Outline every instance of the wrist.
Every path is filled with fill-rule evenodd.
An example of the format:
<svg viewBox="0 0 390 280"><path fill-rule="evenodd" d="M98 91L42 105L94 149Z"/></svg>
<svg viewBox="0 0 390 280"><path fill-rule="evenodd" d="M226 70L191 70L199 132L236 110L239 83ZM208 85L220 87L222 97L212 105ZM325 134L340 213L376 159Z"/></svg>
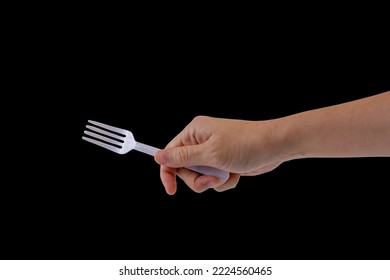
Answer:
<svg viewBox="0 0 390 280"><path fill-rule="evenodd" d="M299 118L295 115L291 115L293 116L289 116L271 120L272 124L273 138L272 140L275 144L276 148L276 152L281 162L289 161L289 160L305 158L306 154L304 146L304 137L302 137L302 133L299 128Z"/></svg>

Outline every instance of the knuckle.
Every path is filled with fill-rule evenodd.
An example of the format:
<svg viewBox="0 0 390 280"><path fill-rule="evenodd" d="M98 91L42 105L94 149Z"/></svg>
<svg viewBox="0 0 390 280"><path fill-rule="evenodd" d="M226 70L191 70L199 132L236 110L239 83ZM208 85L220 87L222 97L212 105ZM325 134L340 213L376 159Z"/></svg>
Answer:
<svg viewBox="0 0 390 280"><path fill-rule="evenodd" d="M196 182L195 182L192 187L192 190L197 193L201 193L205 191L208 188L205 188L205 186Z"/></svg>
<svg viewBox="0 0 390 280"><path fill-rule="evenodd" d="M207 116L201 115L197 115L199 116L194 117L192 121L194 123L201 123L208 120L210 118Z"/></svg>
<svg viewBox="0 0 390 280"><path fill-rule="evenodd" d="M177 149L176 158L179 162L184 163L188 162L189 156L189 152L187 147L186 146L182 146L184 147L181 147L181 149Z"/></svg>
<svg viewBox="0 0 390 280"><path fill-rule="evenodd" d="M221 192L225 191L225 189L221 187L217 187L219 188L215 188L213 189L217 192Z"/></svg>

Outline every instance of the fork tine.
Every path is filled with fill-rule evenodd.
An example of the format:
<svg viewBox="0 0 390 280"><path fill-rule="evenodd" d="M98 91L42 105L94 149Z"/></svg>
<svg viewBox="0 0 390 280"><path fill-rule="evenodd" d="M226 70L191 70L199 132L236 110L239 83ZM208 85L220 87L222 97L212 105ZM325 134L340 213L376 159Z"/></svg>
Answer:
<svg viewBox="0 0 390 280"><path fill-rule="evenodd" d="M108 138L98 134L85 130L84 133L98 139L100 139L106 142L112 143L112 144L121 146L124 144L122 143L117 141L110 138Z"/></svg>
<svg viewBox="0 0 390 280"><path fill-rule="evenodd" d="M88 120L88 122L97 126L99 126L106 129L116 132L121 134L126 135L126 130L111 126L98 122L90 120Z"/></svg>
<svg viewBox="0 0 390 280"><path fill-rule="evenodd" d="M89 129L97 132L111 137L119 140L124 141L125 139L125 137L121 136L105 131L93 126L88 125L85 127Z"/></svg>
<svg viewBox="0 0 390 280"><path fill-rule="evenodd" d="M119 153L121 149L118 148L114 146L112 146L108 144L95 140L88 137L82 137L83 140L87 141L102 147L114 152Z"/></svg>

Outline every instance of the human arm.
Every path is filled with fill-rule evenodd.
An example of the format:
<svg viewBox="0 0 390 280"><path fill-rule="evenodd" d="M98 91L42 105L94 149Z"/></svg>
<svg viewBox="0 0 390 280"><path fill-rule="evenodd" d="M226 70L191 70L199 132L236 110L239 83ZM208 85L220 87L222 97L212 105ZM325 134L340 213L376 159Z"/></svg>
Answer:
<svg viewBox="0 0 390 280"><path fill-rule="evenodd" d="M319 157L371 157L390 156L390 91L365 98L332 106L307 111L276 119L261 121L252 121L202 117L197 117L167 145L165 149L157 153L155 157L156 162L161 164L161 179L168 193L173 195L176 191L176 174L182 178L189 187L198 192L213 188L218 191L223 191L236 186L240 176L258 175L272 170L284 162L295 159ZM230 172L230 178L225 183L212 176L205 176L180 167L191 165L206 165L214 167Z"/></svg>

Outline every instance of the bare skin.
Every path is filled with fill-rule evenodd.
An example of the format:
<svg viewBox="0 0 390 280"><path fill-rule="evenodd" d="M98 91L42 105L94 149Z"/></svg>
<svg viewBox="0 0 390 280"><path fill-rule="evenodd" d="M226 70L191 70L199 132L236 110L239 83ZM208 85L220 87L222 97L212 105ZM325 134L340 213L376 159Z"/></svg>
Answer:
<svg viewBox="0 0 390 280"><path fill-rule="evenodd" d="M259 175L274 169L284 162L295 159L333 157L331 158L354 157L390 157L390 91L350 102L304 112L276 119L261 121L253 121L226 119L198 116L190 123L162 150L156 154L155 159L161 166L161 180L168 194L173 195L177 190L176 174L195 192L202 192L211 188L217 191L224 191L235 187L239 180L240 176L250 176ZM205 165L215 167L230 172L230 178L225 182L220 181L217 177L198 174L182 167L192 165Z"/></svg>

